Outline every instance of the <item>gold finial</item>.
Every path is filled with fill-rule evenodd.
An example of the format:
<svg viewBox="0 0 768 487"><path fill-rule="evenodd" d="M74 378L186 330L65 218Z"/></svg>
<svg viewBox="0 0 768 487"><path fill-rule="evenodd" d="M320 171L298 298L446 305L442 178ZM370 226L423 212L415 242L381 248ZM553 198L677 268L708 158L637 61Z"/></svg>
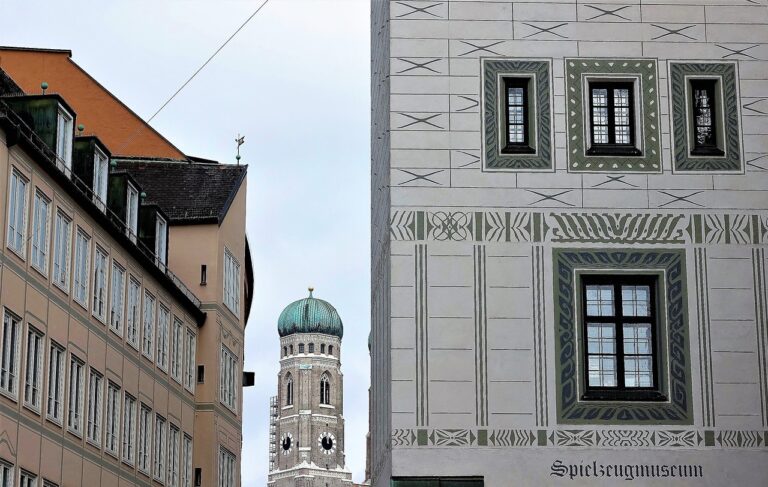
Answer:
<svg viewBox="0 0 768 487"><path fill-rule="evenodd" d="M309 297L313 297L313 295L314 287L310 286L309 288L308 286L308 290L310 294L309 293Z"/></svg>

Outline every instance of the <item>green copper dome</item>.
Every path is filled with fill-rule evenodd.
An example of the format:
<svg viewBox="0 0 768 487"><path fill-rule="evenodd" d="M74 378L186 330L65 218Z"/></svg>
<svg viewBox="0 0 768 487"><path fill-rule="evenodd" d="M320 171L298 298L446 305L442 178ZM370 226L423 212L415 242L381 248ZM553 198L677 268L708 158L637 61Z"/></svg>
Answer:
<svg viewBox="0 0 768 487"><path fill-rule="evenodd" d="M282 312L278 320L278 333L282 337L296 333L319 333L331 335L343 338L343 324L335 308L329 303L323 300L314 298L311 287L309 297L290 303Z"/></svg>

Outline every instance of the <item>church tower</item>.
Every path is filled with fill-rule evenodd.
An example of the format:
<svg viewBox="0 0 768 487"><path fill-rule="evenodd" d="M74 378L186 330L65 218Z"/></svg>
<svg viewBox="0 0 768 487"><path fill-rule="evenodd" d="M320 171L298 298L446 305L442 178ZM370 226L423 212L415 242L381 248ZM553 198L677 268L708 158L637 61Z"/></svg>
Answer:
<svg viewBox="0 0 768 487"><path fill-rule="evenodd" d="M311 287L308 297L289 304L280 315L278 322L278 332L280 336L280 366L277 395L274 402L271 428L274 432L270 453L269 487L347 487L352 485L351 473L345 468L343 400L343 377L340 369L341 345L343 326L336 309L328 302L314 298Z"/></svg>

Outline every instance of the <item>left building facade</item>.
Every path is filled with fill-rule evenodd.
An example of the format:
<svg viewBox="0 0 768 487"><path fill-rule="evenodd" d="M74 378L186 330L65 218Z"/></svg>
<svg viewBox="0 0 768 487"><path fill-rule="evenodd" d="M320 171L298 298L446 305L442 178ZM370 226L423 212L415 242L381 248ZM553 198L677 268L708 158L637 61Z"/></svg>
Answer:
<svg viewBox="0 0 768 487"><path fill-rule="evenodd" d="M222 164L184 155L72 61L70 51L0 48L0 227L2 231L0 273L0 486L33 487L75 485L239 486L242 437L242 387L251 377L243 372L244 335L252 297L253 275L245 228L246 166Z"/></svg>

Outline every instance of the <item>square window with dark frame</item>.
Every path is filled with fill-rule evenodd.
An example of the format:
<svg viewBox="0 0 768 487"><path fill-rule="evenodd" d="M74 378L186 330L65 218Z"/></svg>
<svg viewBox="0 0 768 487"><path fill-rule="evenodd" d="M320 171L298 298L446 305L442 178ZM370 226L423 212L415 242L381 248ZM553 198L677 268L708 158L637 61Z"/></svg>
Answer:
<svg viewBox="0 0 768 487"><path fill-rule="evenodd" d="M529 103L529 87L531 79L526 77L504 77L504 94L505 112L506 143L500 152L507 154L522 153L533 154L536 150L532 147L530 129L531 124L529 118L532 112Z"/></svg>
<svg viewBox="0 0 768 487"><path fill-rule="evenodd" d="M615 82L589 82L590 129L591 145L587 152L588 155L641 155L641 151L635 146L635 119L634 96L634 83L630 81L619 81Z"/></svg>
<svg viewBox="0 0 768 487"><path fill-rule="evenodd" d="M718 141L717 125L718 109L717 96L718 92L716 79L690 79L690 86L692 115L692 134L691 155L702 156L723 156L724 152L721 147L722 143Z"/></svg>
<svg viewBox="0 0 768 487"><path fill-rule="evenodd" d="M660 401L666 400L659 387L658 372L659 356L657 314L657 277L653 275L600 275L584 274L582 278L583 353L585 365L585 385L582 400L625 400Z"/></svg>

